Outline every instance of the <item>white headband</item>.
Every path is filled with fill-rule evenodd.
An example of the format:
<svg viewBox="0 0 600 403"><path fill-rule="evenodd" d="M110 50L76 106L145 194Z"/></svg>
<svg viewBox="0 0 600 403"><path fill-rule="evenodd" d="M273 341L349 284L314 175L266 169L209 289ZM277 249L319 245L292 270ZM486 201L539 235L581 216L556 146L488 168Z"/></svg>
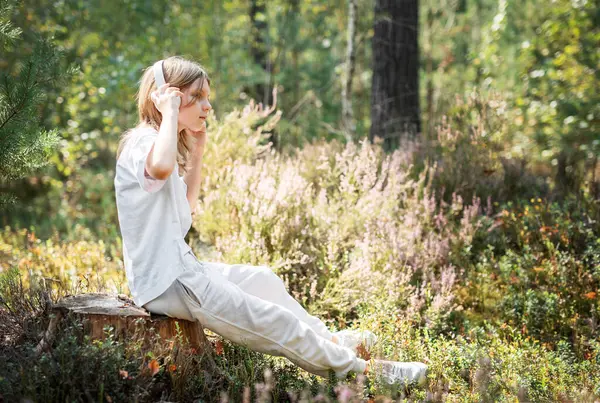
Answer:
<svg viewBox="0 0 600 403"><path fill-rule="evenodd" d="M165 60L158 60L153 66L154 76L157 89L161 86L165 84L165 81L163 73L163 61Z"/></svg>

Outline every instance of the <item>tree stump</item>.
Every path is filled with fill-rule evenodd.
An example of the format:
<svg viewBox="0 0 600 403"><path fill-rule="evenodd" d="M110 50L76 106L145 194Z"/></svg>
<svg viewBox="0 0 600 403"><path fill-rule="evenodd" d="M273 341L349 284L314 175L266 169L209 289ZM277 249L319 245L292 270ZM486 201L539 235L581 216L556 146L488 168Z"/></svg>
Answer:
<svg viewBox="0 0 600 403"><path fill-rule="evenodd" d="M149 346L150 328L154 328L160 337L165 340L172 339L177 336L177 325L183 338L199 352L211 352L211 345L205 336L203 328L199 321L194 322L151 313L145 309L134 304L133 300L122 294L114 295L99 293L90 293L66 297L57 303L51 305L50 312L54 315L36 348L37 355L48 349L54 340L57 326L64 317L71 316L81 319L84 324L84 330L92 340L105 339L104 327L108 325L114 327L114 334L116 339L128 338L140 333L144 336L143 349ZM212 358L208 353L209 363L214 365Z"/></svg>

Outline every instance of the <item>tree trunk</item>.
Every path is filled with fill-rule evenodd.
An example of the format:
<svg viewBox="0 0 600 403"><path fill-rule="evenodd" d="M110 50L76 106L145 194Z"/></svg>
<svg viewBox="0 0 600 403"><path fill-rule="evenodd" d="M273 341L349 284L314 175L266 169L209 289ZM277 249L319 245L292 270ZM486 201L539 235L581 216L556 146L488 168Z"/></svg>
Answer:
<svg viewBox="0 0 600 403"><path fill-rule="evenodd" d="M192 322L161 315L151 314L146 310L135 305L132 300L122 295L116 296L99 293L90 293L67 297L51 307L51 312L54 316L36 349L37 354L49 349L55 337L57 326L64 317L71 315L82 320L86 332L92 340L105 339L104 326L108 325L114 328L115 339L130 339L134 337L143 338L142 348L146 349L150 347L151 327L163 341L177 337L177 327L186 341L200 353L208 351L212 351L210 342L206 338L202 325L198 321ZM209 365L214 365L209 354L208 361Z"/></svg>
<svg viewBox="0 0 600 403"><path fill-rule="evenodd" d="M426 85L426 99L427 121L425 131L425 139L428 140L433 137L434 123L434 95L433 72L433 26L434 18L432 10L430 6L427 10L427 21L425 29L426 44L425 45L425 67L426 75L425 73Z"/></svg>
<svg viewBox="0 0 600 403"><path fill-rule="evenodd" d="M224 13L222 2L216 2L212 4L214 13L211 19L213 24L213 31L211 34L211 41L210 46L214 69L213 78L217 82L222 81L223 57L222 46L223 42L220 33L224 29L225 23L224 25L222 16ZM219 102L212 103L212 105L215 115L220 115Z"/></svg>
<svg viewBox="0 0 600 403"><path fill-rule="evenodd" d="M419 92L418 5L418 0L375 0L375 7L373 50L373 67L370 140L373 142L377 136L384 140L384 148L390 150L398 147L402 139L413 138L421 131L420 124Z"/></svg>
<svg viewBox="0 0 600 403"><path fill-rule="evenodd" d="M342 123L347 141L352 141L355 133L355 127L352 106L352 82L355 69L356 57L355 41L356 35L356 22L357 0L348 0L348 15L347 38L346 64L344 80L342 88Z"/></svg>
<svg viewBox="0 0 600 403"><path fill-rule="evenodd" d="M266 0L251 0L249 14L251 22L251 35L250 50L251 56L254 62L261 67L268 77L268 79L258 83L254 87L249 89L251 98L255 99L258 103L262 103L265 109L273 103L272 93L270 87L272 68L269 58L269 52L265 38L268 38L268 32ZM277 149L279 142L274 128L269 134L268 141L272 143L273 147Z"/></svg>
<svg viewBox="0 0 600 403"><path fill-rule="evenodd" d="M291 14L290 18L293 22L292 29L297 33L300 29L300 9L299 0L290 0ZM293 41L291 51L293 71L296 76L299 76L299 50L298 41ZM294 86L293 93L291 98L295 103L300 97L300 80L294 80Z"/></svg>
<svg viewBox="0 0 600 403"><path fill-rule="evenodd" d="M263 69L267 74L271 74L270 64L268 58L268 51L265 39L267 32L268 26L266 18L266 4L264 0L251 0L250 5L250 10L249 14L251 22L251 36L250 51L253 61ZM266 83L260 83L255 86L252 96L257 102L262 102L265 106L270 104L270 92Z"/></svg>
<svg viewBox="0 0 600 403"><path fill-rule="evenodd" d="M561 198L574 189L574 185L573 176L568 172L568 168L570 165L570 160L568 155L565 150L561 150L558 156L557 161L556 184Z"/></svg>

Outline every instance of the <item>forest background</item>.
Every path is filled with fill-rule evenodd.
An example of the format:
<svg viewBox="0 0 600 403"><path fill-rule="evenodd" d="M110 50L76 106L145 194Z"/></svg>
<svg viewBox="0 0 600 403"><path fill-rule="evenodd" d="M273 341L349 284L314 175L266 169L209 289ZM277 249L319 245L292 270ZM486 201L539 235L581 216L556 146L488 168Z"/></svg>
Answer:
<svg viewBox="0 0 600 403"><path fill-rule="evenodd" d="M0 316L1 355L0 394L10 401L25 398L44 401L96 397L100 400L212 399L216 396L291 399L304 393L308 399L408 398L435 401L593 401L600 398L600 164L599 103L600 11L597 2L582 0L444 0L440 1L332 0L244 0L156 2L152 1L1 0L0 15ZM198 60L210 74L212 104L198 213L187 239L201 260L269 266L283 278L291 294L333 329L366 327L381 336L377 354L392 359L427 362L430 367L429 384L422 388L391 388L358 377L339 382L312 377L280 359L267 357L221 340L215 354L226 375L201 376L201 362L183 367L169 352L147 358L122 341L91 343L80 337L77 326L66 327L50 353L37 357L31 352L48 322L47 301L72 293L101 291L127 293L113 186L116 148L121 133L137 122L135 94L142 69L171 54ZM263 378L266 367L278 376Z"/></svg>

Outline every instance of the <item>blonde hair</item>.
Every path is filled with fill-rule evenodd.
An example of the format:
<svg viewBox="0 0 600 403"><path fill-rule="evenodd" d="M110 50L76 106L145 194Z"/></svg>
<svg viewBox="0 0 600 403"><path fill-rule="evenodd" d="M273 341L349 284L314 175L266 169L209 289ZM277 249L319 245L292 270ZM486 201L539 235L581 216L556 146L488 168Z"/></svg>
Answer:
<svg viewBox="0 0 600 403"><path fill-rule="evenodd" d="M138 121L135 127L127 130L121 135L117 151L117 161L127 142L136 129L145 124L155 128L158 132L163 117L154 104L150 97L152 92L157 89L152 65L145 69L143 74L139 83L139 88L136 94L138 109ZM165 80L170 86L177 87L183 91L198 79L200 78L203 86L205 78L210 85L210 80L204 68L198 63L184 58L180 56L173 56L163 60L163 72ZM187 173L190 148L189 138L183 129L178 133L177 154L177 162L179 166L179 172Z"/></svg>

